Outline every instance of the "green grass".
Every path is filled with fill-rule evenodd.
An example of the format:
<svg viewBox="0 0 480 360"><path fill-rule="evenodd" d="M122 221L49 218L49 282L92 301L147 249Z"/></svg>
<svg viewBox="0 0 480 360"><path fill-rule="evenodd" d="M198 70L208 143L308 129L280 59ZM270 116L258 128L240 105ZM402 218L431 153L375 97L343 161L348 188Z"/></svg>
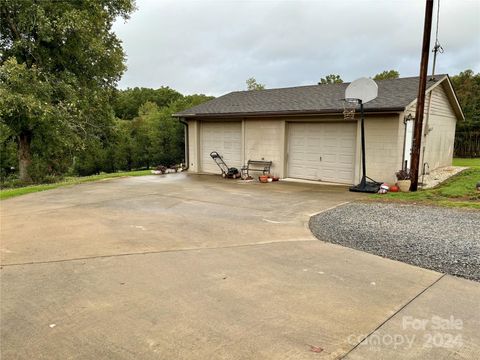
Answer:
<svg viewBox="0 0 480 360"><path fill-rule="evenodd" d="M463 166L475 168L480 168L480 158L454 158L453 161L453 165L456 166Z"/></svg>
<svg viewBox="0 0 480 360"><path fill-rule="evenodd" d="M459 159L454 159L453 165L458 166L468 166L470 168L452 177L435 188L405 193L390 193L383 195L372 195L372 198L376 200L401 202L454 207L463 207L467 208L480 209L480 193L476 189L476 185L480 180L480 159Z"/></svg>
<svg viewBox="0 0 480 360"><path fill-rule="evenodd" d="M89 182L102 180L121 177L132 176L142 176L151 174L151 170L142 170L138 171L123 172L113 173L108 173L97 175L81 177L68 177L61 181L56 183L48 184L31 185L17 188L0 189L0 200L2 200L14 197L31 193L53 189L61 187Z"/></svg>

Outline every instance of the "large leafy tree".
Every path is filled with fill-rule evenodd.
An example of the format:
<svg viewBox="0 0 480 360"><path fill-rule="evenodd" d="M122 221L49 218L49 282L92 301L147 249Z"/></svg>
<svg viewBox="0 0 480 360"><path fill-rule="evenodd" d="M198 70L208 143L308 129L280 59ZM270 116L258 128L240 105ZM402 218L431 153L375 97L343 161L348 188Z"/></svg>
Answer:
<svg viewBox="0 0 480 360"><path fill-rule="evenodd" d="M17 152L20 171L20 176L23 181L31 181L31 176L28 170L32 161L32 147L40 150L44 157L48 157L63 147L64 143L60 138L60 134L67 136L76 125L71 119L74 107L78 100L73 94L68 95L69 102L55 100L55 95L61 92L71 92L66 85L60 82L56 88L49 79L47 75L43 73L34 65L29 69L25 64L18 64L15 58L11 58L0 66L0 118L3 127L8 130L9 137L15 140L18 148ZM51 162L51 167L58 159L58 158ZM71 107L70 112L67 107Z"/></svg>
<svg viewBox="0 0 480 360"><path fill-rule="evenodd" d="M51 137L54 142L70 150L82 147L90 136L101 138L113 122L113 112L108 105L112 90L124 70L124 54L120 41L112 31L112 23L118 16L126 19L134 9L134 0L77 0L67 1L45 0L1 0L0 5L0 120L9 130L17 144L20 180L31 181L30 164L37 153L49 153L41 146L47 146L46 137Z"/></svg>
<svg viewBox="0 0 480 360"><path fill-rule="evenodd" d="M386 70L382 72L377 74L372 78L375 80L382 80L395 79L399 78L400 74L398 71L394 70Z"/></svg>

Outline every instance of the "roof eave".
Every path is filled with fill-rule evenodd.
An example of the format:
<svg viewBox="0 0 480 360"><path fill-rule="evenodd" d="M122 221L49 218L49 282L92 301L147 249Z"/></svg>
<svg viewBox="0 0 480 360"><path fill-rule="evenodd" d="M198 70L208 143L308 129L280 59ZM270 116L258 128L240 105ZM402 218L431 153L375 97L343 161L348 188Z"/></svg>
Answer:
<svg viewBox="0 0 480 360"><path fill-rule="evenodd" d="M453 100L454 104L453 109L454 107L454 110L460 118L461 120L465 120L465 116L464 114L457 95L452 82L449 75L446 76L448 86L447 89L447 96L450 95L450 96Z"/></svg>
<svg viewBox="0 0 480 360"><path fill-rule="evenodd" d="M174 117L189 118L210 118L233 117L237 118L240 117L244 118L253 117L280 117L298 115L324 115L343 114L343 109L330 109L328 110L311 110L307 111L303 110L299 111L294 110L290 111L268 112L260 112L216 113L203 113L185 114L179 113L171 115ZM372 113L385 113L392 112L394 113L403 111L405 107L391 107L387 108L383 108L365 109L365 114Z"/></svg>

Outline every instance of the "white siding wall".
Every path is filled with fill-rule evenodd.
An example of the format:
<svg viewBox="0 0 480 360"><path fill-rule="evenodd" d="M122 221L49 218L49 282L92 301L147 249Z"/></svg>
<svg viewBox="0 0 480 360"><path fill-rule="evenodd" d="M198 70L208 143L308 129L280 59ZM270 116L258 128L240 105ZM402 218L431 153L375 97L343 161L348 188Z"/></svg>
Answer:
<svg viewBox="0 0 480 360"><path fill-rule="evenodd" d="M431 108L427 126L428 126L427 134L424 138L425 152L423 162L427 162L431 170L441 167L452 165L454 141L456 124L457 119L449 100L442 85L440 85L432 90Z"/></svg>
<svg viewBox="0 0 480 360"><path fill-rule="evenodd" d="M424 162L428 163L430 171L440 167L450 166L452 164L454 141L457 117L452 107L449 99L445 91L444 82L435 87L431 92L427 93L425 101L424 120L420 164L420 172L422 171ZM406 114L410 112L414 117L416 109L416 101L407 110Z"/></svg>
<svg viewBox="0 0 480 360"><path fill-rule="evenodd" d="M195 120L188 120L189 144L189 154L188 152L189 170L187 171L194 172L199 172L199 122Z"/></svg>
<svg viewBox="0 0 480 360"><path fill-rule="evenodd" d="M367 176L377 181L382 181L393 184L396 180L395 173L402 167L404 133L403 116L396 115L386 116L368 116L367 114L365 124L366 142ZM360 148L358 148L357 154L357 163L359 174L361 174ZM358 134L358 142L360 145L360 131Z"/></svg>

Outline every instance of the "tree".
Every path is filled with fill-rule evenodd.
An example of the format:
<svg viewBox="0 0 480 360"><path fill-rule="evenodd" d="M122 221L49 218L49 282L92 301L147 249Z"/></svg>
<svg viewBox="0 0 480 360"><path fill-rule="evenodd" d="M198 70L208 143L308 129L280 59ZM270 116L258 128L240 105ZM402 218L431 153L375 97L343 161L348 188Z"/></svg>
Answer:
<svg viewBox="0 0 480 360"><path fill-rule="evenodd" d="M66 118L63 109L64 104L56 107L51 104L54 90L47 78L34 66L27 68L25 64L18 64L15 58L10 58L0 68L0 116L2 124L8 128L10 134L15 138L18 148L18 164L21 180L28 182L32 180L28 170L32 162L31 146L34 134L48 128L50 132L55 132L55 118Z"/></svg>
<svg viewBox="0 0 480 360"><path fill-rule="evenodd" d="M132 121L132 137L135 139L133 147L133 157L136 161L135 165L138 169L144 167L148 169L153 163L153 156L157 149L155 149L155 141L158 136L159 120L158 122L159 108L155 103L147 102L139 108L139 116Z"/></svg>
<svg viewBox="0 0 480 360"><path fill-rule="evenodd" d="M139 108L148 101L154 103L159 107L167 106L176 100L182 97L180 93L168 87L162 87L158 89L142 88L134 87L136 88L129 88L125 90L120 90L116 91L113 102L113 108L115 112L115 116L121 119L132 119L139 115Z"/></svg>
<svg viewBox="0 0 480 360"><path fill-rule="evenodd" d="M399 78L400 74L398 71L394 70L386 70L382 72L377 74L373 77L373 80L380 80L395 79Z"/></svg>
<svg viewBox="0 0 480 360"><path fill-rule="evenodd" d="M30 170L32 159L41 155L41 151L34 152L32 144L36 142L42 146L41 138L45 136L55 137L54 141L71 149L78 149L85 146L85 140L90 136L101 137L106 128L112 126L113 114L109 102L113 88L124 70L124 55L120 41L111 30L113 21L120 16L126 19L134 9L133 0L33 1L2 0L0 4L0 88L1 122L10 129L18 146L19 174L21 181L32 181Z"/></svg>
<svg viewBox="0 0 480 360"><path fill-rule="evenodd" d="M480 156L480 73L475 74L472 70L466 70L450 78L453 84L461 106L465 116L465 121L459 121L456 126L455 153L457 156L476 157Z"/></svg>
<svg viewBox="0 0 480 360"><path fill-rule="evenodd" d="M321 78L319 85L320 84L330 84L343 83L343 81L340 76L341 75L335 74L330 74L325 77L326 78Z"/></svg>
<svg viewBox="0 0 480 360"><path fill-rule="evenodd" d="M461 106L465 114L466 122L480 123L480 73L475 74L472 70L469 69L451 77L451 80L453 84Z"/></svg>
<svg viewBox="0 0 480 360"><path fill-rule="evenodd" d="M0 122L0 178L7 179L17 166L17 153L15 143L13 140L13 136L8 127L4 124Z"/></svg>
<svg viewBox="0 0 480 360"><path fill-rule="evenodd" d="M125 170L129 171L132 170L134 161L133 156L133 140L131 134L131 130L132 122L127 120L118 120L117 118L115 128L116 134L114 142L112 142L111 147L111 152L113 155L114 166L113 171L120 170Z"/></svg>
<svg viewBox="0 0 480 360"><path fill-rule="evenodd" d="M257 82L255 78L252 77L246 80L247 87L247 90L263 90L265 89L265 85Z"/></svg>

